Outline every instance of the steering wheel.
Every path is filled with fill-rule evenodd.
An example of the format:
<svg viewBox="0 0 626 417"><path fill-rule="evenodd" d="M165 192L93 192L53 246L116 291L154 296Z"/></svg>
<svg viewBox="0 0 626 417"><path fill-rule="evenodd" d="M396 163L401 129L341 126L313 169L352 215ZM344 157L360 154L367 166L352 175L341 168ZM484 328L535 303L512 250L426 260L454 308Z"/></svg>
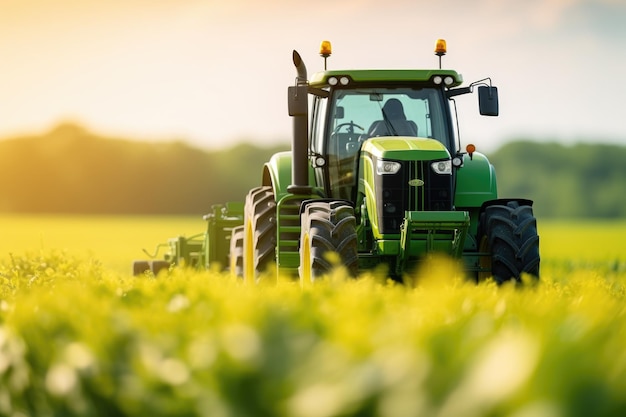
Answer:
<svg viewBox="0 0 626 417"><path fill-rule="evenodd" d="M332 133L333 135L339 133L339 132L343 127L348 126L349 126L347 133L355 133L354 130L356 128L360 129L361 131L365 132L365 129L359 125L355 124L354 122L350 121L351 122L342 123L336 126Z"/></svg>

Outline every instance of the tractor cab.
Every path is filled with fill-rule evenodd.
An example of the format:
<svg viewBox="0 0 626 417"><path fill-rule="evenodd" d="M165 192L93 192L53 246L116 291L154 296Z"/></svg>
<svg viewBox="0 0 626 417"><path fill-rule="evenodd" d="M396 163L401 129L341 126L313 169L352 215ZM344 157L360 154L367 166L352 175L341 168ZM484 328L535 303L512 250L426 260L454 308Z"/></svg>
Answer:
<svg viewBox="0 0 626 417"><path fill-rule="evenodd" d="M456 153L450 114L442 87L436 85L430 80L431 76L420 71L402 72L403 77L394 83L389 83L388 79L384 82L375 81L380 71L354 71L338 74L331 72L321 73L310 83L328 94L315 95L313 100L311 126L311 158L315 173L316 184L325 190L328 197L354 201L354 192L357 185L359 155L365 141L372 138L387 138L402 137L427 139L439 142L452 154Z"/></svg>

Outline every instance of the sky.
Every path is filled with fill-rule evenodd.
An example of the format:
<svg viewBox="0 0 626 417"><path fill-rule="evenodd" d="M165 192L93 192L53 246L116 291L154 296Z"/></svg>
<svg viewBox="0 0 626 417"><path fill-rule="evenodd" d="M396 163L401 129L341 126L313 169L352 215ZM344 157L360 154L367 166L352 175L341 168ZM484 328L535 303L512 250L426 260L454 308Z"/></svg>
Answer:
<svg viewBox="0 0 626 417"><path fill-rule="evenodd" d="M289 144L292 124L287 112L287 87L293 83L296 75L291 59L293 48L302 54L310 75L324 67L318 52L321 40L331 40L334 54L328 59L329 69L376 68L434 68L439 64L433 50L437 38L447 39L448 51L442 66L462 73L466 84L489 76L500 92L500 117L479 117L476 94L457 98L462 142L472 142L479 148L492 149L509 140L523 138L566 142L589 141L626 143L624 128L626 86L621 78L626 71L626 0L441 0L434 2L415 0L263 0L0 0L0 138L46 132L61 122L76 122L99 134L141 140L182 140L203 148L224 148L243 141L264 145Z"/></svg>

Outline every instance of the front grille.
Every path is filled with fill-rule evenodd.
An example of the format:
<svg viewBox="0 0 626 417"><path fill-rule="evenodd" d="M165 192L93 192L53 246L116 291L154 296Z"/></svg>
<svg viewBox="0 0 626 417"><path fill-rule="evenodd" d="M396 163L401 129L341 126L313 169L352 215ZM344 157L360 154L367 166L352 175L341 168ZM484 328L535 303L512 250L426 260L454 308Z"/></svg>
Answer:
<svg viewBox="0 0 626 417"><path fill-rule="evenodd" d="M433 161L397 161L401 163L401 169L395 174L376 175L376 187L378 222L381 233L399 233L405 211L447 211L452 210L452 176L438 174L433 171L430 166Z"/></svg>

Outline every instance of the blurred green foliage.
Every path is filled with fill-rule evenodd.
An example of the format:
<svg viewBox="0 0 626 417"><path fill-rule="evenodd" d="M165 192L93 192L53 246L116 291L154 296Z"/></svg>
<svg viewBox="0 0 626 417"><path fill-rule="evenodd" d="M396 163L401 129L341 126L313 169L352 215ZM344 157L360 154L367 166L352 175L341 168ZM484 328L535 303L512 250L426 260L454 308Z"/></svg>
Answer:
<svg viewBox="0 0 626 417"><path fill-rule="evenodd" d="M0 212L9 213L164 214L187 214L200 215L209 211L212 204L242 200L249 189L260 184L263 164L276 152L290 149L288 145L265 148L250 144L238 144L226 150L208 151L192 147L182 142L151 143L100 137L74 124L62 124L46 134L0 141ZM626 176L626 147L602 144L580 144L569 146L528 141L517 141L505 144L495 152L487 155L496 168L500 196L529 198L535 201L535 213L538 217L595 218L626 218L626 196L623 180Z"/></svg>

